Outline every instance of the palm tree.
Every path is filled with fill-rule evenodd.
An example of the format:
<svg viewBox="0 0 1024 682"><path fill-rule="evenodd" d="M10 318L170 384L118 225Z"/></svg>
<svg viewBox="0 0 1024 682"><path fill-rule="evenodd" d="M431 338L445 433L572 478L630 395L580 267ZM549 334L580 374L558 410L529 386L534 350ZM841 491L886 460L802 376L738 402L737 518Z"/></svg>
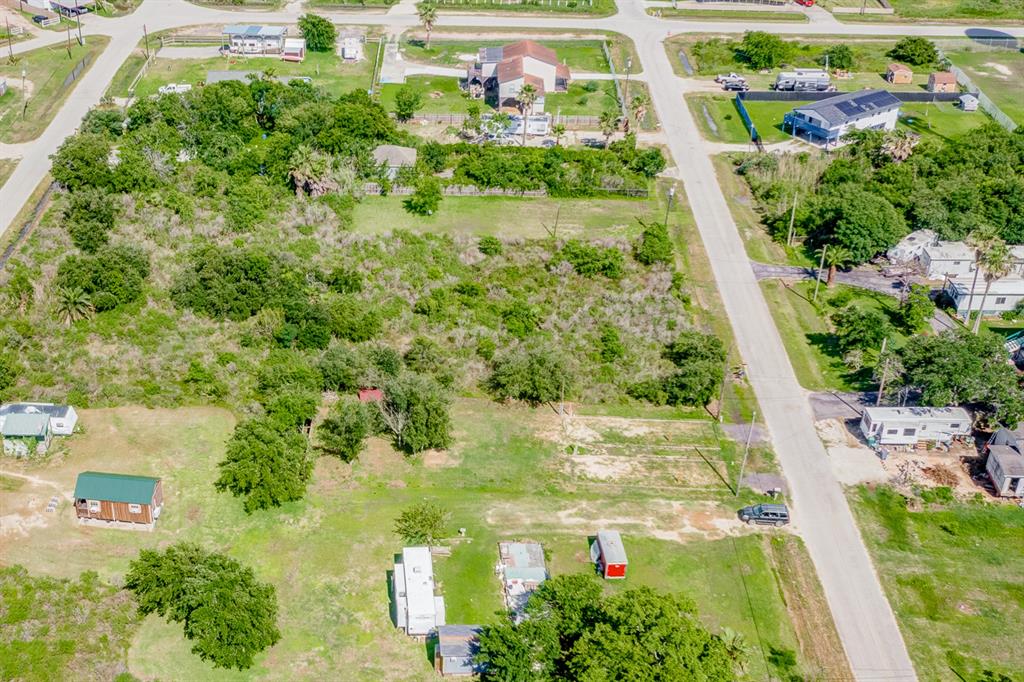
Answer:
<svg viewBox="0 0 1024 682"><path fill-rule="evenodd" d="M561 139L565 136L566 132L566 126L560 123L554 125L551 130L551 131L555 138L556 145L561 145Z"/></svg>
<svg viewBox="0 0 1024 682"><path fill-rule="evenodd" d="M436 6L431 2L420 2L417 6L417 10L420 23L423 25L427 35L426 45L426 49L430 49L431 32L437 19L437 13Z"/></svg>
<svg viewBox="0 0 1024 682"><path fill-rule="evenodd" d="M336 187L333 177L332 159L329 155L314 149L308 145L299 145L291 155L289 175L292 180L297 197L305 192L314 197L324 195Z"/></svg>
<svg viewBox="0 0 1024 682"><path fill-rule="evenodd" d="M599 127L601 131L605 136L605 147L607 148L609 144L611 136L618 130L620 123L620 117L617 111L611 110L607 110L602 112L599 118Z"/></svg>
<svg viewBox="0 0 1024 682"><path fill-rule="evenodd" d="M721 640L725 646L726 654L734 663L742 674L746 672L747 660L751 652L751 648L743 634L726 627L720 636Z"/></svg>
<svg viewBox="0 0 1024 682"><path fill-rule="evenodd" d="M979 263L984 252L993 244L1000 239L998 233L995 228L989 225L982 225L977 228L967 236L966 242L975 249L975 269L971 287L969 294L967 311L964 318L965 325L969 320L971 311L973 307L973 299L979 273Z"/></svg>
<svg viewBox="0 0 1024 682"><path fill-rule="evenodd" d="M1013 255L1008 246L1000 239L989 247L982 255L977 265L979 269L983 268L986 285L981 301L981 305L972 330L975 335L979 333L982 314L992 283L1007 276L1014 266L1014 260Z"/></svg>
<svg viewBox="0 0 1024 682"><path fill-rule="evenodd" d="M852 255L847 248L839 245L831 245L824 251L824 262L829 268L827 277L826 286L830 287L834 282L837 269L846 265L852 260Z"/></svg>
<svg viewBox="0 0 1024 682"><path fill-rule="evenodd" d="M56 313L58 320L69 326L76 321L88 318L93 313L94 308L89 295L80 287L62 288L56 290Z"/></svg>
<svg viewBox="0 0 1024 682"><path fill-rule="evenodd" d="M632 120L635 121L637 129L641 126L646 116L647 111L650 105L650 99L645 93L641 93L634 96L631 100L629 106ZM626 120L626 132L629 132L630 126L629 119Z"/></svg>
<svg viewBox="0 0 1024 682"><path fill-rule="evenodd" d="M520 113L522 120L522 146L526 147L527 125L527 119L532 111L539 94L535 86L527 83L522 86L517 96L517 107Z"/></svg>
<svg viewBox="0 0 1024 682"><path fill-rule="evenodd" d="M911 155L914 148L920 140L919 136L904 130L895 130L886 134L880 150L891 159L894 163L900 163L908 159Z"/></svg>

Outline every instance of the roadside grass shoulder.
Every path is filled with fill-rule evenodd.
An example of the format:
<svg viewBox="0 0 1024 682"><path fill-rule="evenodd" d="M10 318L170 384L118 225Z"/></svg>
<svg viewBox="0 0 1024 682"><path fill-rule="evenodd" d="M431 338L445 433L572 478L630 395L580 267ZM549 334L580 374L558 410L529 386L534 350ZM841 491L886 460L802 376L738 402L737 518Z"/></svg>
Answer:
<svg viewBox="0 0 1024 682"><path fill-rule="evenodd" d="M63 84L81 59L88 57L89 61L82 75L90 68L98 55L104 50L110 39L105 36L91 36L86 46L73 45L69 53L63 44L40 48L21 54L17 64L0 64L0 77L6 77L9 86L8 93L0 101L0 142L17 143L35 139L45 130L65 101L77 86L77 79L67 86ZM23 70L31 84L27 105L22 116L23 99L19 90Z"/></svg>
<svg viewBox="0 0 1024 682"><path fill-rule="evenodd" d="M992 503L987 501L936 505L914 500L912 504L896 491L885 487L874 489L859 487L850 493L851 503L921 679L985 679L983 671L1014 676L1024 668L1024 653L1018 645L1017 625L1024 617L1024 594L1018 577L1024 572L1024 553L1017 551L1019 538L1024 536L1024 517L1014 505Z"/></svg>
<svg viewBox="0 0 1024 682"><path fill-rule="evenodd" d="M686 8L648 7L647 14L661 18L678 18L704 20L718 20L744 22L777 22L808 23L809 19L803 12L795 11L722 10L692 9Z"/></svg>
<svg viewBox="0 0 1024 682"><path fill-rule="evenodd" d="M14 171L18 163L18 159L0 159L0 187L4 186L3 185Z"/></svg>

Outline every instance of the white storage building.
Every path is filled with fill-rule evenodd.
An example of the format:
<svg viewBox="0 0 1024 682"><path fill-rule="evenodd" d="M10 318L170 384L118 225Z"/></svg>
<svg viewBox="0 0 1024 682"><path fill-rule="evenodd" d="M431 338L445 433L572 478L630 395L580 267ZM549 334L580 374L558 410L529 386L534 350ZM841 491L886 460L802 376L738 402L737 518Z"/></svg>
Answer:
<svg viewBox="0 0 1024 682"><path fill-rule="evenodd" d="M921 264L928 279L941 280L947 277L960 277L973 273L976 256L975 250L963 242L955 241L938 241L925 247L922 252L920 258Z"/></svg>
<svg viewBox="0 0 1024 682"><path fill-rule="evenodd" d="M972 419L967 410L959 407L868 407L863 412L860 428L865 438L882 445L915 445L922 440L949 443L954 437L970 436L972 429Z"/></svg>

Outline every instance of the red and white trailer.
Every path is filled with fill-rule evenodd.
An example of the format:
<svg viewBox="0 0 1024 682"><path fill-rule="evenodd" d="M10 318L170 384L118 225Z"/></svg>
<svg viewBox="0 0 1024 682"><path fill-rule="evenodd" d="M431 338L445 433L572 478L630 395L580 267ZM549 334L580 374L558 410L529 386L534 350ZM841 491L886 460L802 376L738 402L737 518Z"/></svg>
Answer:
<svg viewBox="0 0 1024 682"><path fill-rule="evenodd" d="M596 543L597 563L605 579L622 579L626 577L628 561L622 540L619 532L614 530L603 530L598 531Z"/></svg>

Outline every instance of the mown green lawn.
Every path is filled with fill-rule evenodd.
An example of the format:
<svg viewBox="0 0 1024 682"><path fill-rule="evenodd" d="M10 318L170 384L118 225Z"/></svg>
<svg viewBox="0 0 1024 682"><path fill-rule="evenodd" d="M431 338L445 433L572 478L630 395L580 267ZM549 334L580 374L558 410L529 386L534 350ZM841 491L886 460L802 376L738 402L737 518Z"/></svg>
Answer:
<svg viewBox="0 0 1024 682"><path fill-rule="evenodd" d="M438 11L462 13L471 12L483 12L492 13L497 12L519 14L525 13L530 14L584 14L588 16L606 16L614 13L616 9L614 0L577 0L559 4L551 0L526 0L518 4L508 4L499 0L438 0Z"/></svg>
<svg viewBox="0 0 1024 682"><path fill-rule="evenodd" d="M372 58L353 64L346 64L334 54L308 52L305 60L300 63L287 62L271 57L215 57L207 59L174 59L156 58L145 75L138 83L135 94L138 98L156 94L159 87L168 83L186 83L194 85L204 82L210 70L270 72L277 76L306 76L312 79L313 85L324 88L329 94L336 95L358 89L370 89L373 67L372 57L376 55L376 50L368 47L365 53ZM112 83L111 92L116 96L127 96L127 86L138 72L139 62L134 71L129 74L126 67L124 75L118 74L114 84L124 84L124 91L115 91Z"/></svg>
<svg viewBox="0 0 1024 682"><path fill-rule="evenodd" d="M434 75L408 76L405 84L396 84L392 83L382 84L380 88L380 103L388 112L395 111L395 96L404 87L409 87L421 96L421 104L415 113L465 113L470 105L474 103L459 86L459 79L452 77Z"/></svg>
<svg viewBox="0 0 1024 682"><path fill-rule="evenodd" d="M929 19L976 19L1018 22L1024 21L1024 1L1020 0L889 0L896 13L896 17L904 19L918 18Z"/></svg>
<svg viewBox="0 0 1024 682"><path fill-rule="evenodd" d="M767 11L745 10L717 10L659 7L646 9L648 14L665 18L679 18L716 21L767 22L782 22L805 23L809 22L807 15L798 11Z"/></svg>
<svg viewBox="0 0 1024 682"><path fill-rule="evenodd" d="M970 45L964 45L961 49L953 51L946 50L946 56L957 66L964 70L976 85L1008 116L1020 125L1024 125L1024 65L1024 54L1018 50L994 50L982 48L973 49Z"/></svg>
<svg viewBox="0 0 1024 682"><path fill-rule="evenodd" d="M688 95L687 101L696 120L706 138L713 141L729 143L746 143L750 141L750 137L737 108L734 95L729 94L717 95ZM745 105L762 141L767 144L784 141L791 136L782 130L782 117L800 103L790 102L776 102L746 101ZM715 127L713 127L708 121L709 116Z"/></svg>
<svg viewBox="0 0 1024 682"><path fill-rule="evenodd" d="M619 110L613 81L574 81L570 82L567 91L563 93L550 93L545 96L545 111L553 115L585 115L598 116L606 110Z"/></svg>
<svg viewBox="0 0 1024 682"><path fill-rule="evenodd" d="M462 41L432 40L428 51L425 41L416 38L403 41L402 48L405 53L405 58L411 61L452 66L475 60L479 48L501 46L513 41L502 40ZM610 72L600 41L594 40L540 40L539 43L555 51L560 62L567 65L574 71L600 73Z"/></svg>
<svg viewBox="0 0 1024 682"><path fill-rule="evenodd" d="M1024 535L1024 515L1015 505L982 503L922 504L919 500L911 512L905 498L888 488L873 490L861 488L850 494L854 510L921 680L949 680L1016 679L1024 667L1024 650L1020 646L1020 624L1024 619L1024 556L1020 542ZM983 677L985 670L1011 677Z"/></svg>
<svg viewBox="0 0 1024 682"><path fill-rule="evenodd" d="M7 95L0 99L0 142L15 143L33 140L45 130L67 98L77 85L75 80L66 87L62 84L80 61L87 56L91 59L86 71L110 40L104 36L91 36L85 46L79 46L74 41L69 55L64 45L44 47L18 55L17 63L0 62L0 78L6 78L9 86ZM30 92L23 116L23 99L20 86L23 70L30 85L25 88Z"/></svg>
<svg viewBox="0 0 1024 682"><path fill-rule="evenodd" d="M734 506L753 499L748 491L737 498L699 463L691 469L704 483L694 489L683 479L670 491L651 489L643 477L629 475L602 482L568 474L565 448L556 442L559 420L550 410L501 406L486 400L458 400L454 410L456 444L449 452L404 457L376 439L352 467L328 458L320 460L305 500L246 516L239 501L211 487L235 416L217 408L84 410L80 419L86 433L73 438L59 459L27 470L68 490L82 469L123 471L164 477L165 508L154 533L138 533L77 527L68 501L42 526L3 541L4 563L25 565L32 573L73 577L84 570L96 570L102 579L117 582L140 549L189 540L228 554L253 567L259 579L271 582L277 589L282 640L247 672L215 672L189 652L180 628L151 615L143 622L128 653L129 670L139 678L164 680L263 679L431 680L434 676L423 644L396 632L389 619L387 577L402 541L392 533L393 520L404 507L429 498L451 511L451 529L466 528L466 535L454 537L452 555L434 561L450 622L493 622L500 617L499 584L493 573L498 539L533 539L545 544L552 574L590 571L586 537L609 522L622 529L631 558L629 579L606 588L613 591L644 584L688 594L697 601L703 619L715 632L726 626L743 633L752 647L798 649L779 583L788 581L771 558L764 532L704 540L699 531L680 542L654 537L646 525L671 535L688 509L711 518L731 518ZM599 431L607 443L630 442L642 422L624 427L615 422ZM5 509L19 509L35 491L27 486L3 486ZM756 680L769 678L764 658L751 655L749 668ZM694 422L696 442L705 444L710 422ZM708 445L712 466L727 466ZM748 468L769 467L757 456Z"/></svg>
<svg viewBox="0 0 1024 682"><path fill-rule="evenodd" d="M980 109L974 112L966 112L958 108L954 103L942 102L938 103L904 103L901 108L898 127L905 129L920 135L924 138L932 137L944 141L961 136L976 128L991 122L991 118Z"/></svg>

